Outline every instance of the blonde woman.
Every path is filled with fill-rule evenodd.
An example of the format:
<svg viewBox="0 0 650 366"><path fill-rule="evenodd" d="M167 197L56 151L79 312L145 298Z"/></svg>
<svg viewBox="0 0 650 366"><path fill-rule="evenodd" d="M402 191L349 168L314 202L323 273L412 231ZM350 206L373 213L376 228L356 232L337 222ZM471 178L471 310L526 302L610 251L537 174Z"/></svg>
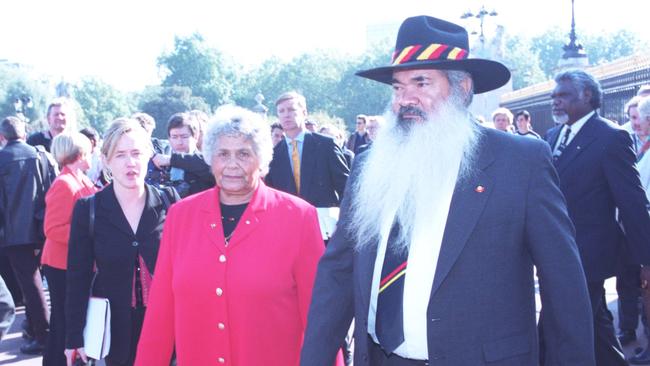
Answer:
<svg viewBox="0 0 650 366"><path fill-rule="evenodd" d="M106 360L106 366L123 365L132 365L148 301L149 287L155 266L163 224L169 202L174 202L178 197L172 190L164 192L144 183L148 162L152 155L152 146L148 135L136 121L122 118L114 121L107 130L101 152L104 166L108 168L112 176L112 182L101 191L89 198L79 200L74 209L69 243L66 308L66 354L69 365L76 353L86 362L83 337L89 293L109 299L111 314L111 348ZM91 210L94 206L94 218L91 223ZM93 267L97 272L94 276Z"/></svg>
<svg viewBox="0 0 650 366"><path fill-rule="evenodd" d="M41 259L44 273L48 281L51 307L50 326L43 362L44 366L62 366L66 364L64 352L65 340L65 303L68 244L72 212L75 202L80 198L91 195L97 191L85 172L89 169L92 149L90 140L80 133L75 132L69 133L64 132L53 139L51 147L52 154L59 165L62 169L60 174L53 182L45 197L46 207L44 223L44 230L46 238Z"/></svg>

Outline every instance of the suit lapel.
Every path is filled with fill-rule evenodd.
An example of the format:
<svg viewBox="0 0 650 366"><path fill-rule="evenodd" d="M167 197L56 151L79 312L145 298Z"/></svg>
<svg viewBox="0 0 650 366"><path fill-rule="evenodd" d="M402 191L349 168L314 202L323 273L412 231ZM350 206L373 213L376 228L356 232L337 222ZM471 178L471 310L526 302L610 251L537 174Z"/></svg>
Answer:
<svg viewBox="0 0 650 366"><path fill-rule="evenodd" d="M278 174L274 174L274 178L278 181L273 180L272 185L277 188L292 194L296 195L297 191L293 176L289 153L288 150L287 141L282 140L276 147L274 153L274 161L277 157L277 162Z"/></svg>
<svg viewBox="0 0 650 366"><path fill-rule="evenodd" d="M311 133L305 132L302 151L301 160L301 192L300 196L304 198L308 190L311 186L311 179L314 175L312 173L315 167L316 153L317 147L316 145L317 143Z"/></svg>
<svg viewBox="0 0 650 366"><path fill-rule="evenodd" d="M159 224L159 217L160 207L163 203L159 193L156 188L146 185L146 201L138 227L138 234L148 234L157 228Z"/></svg>
<svg viewBox="0 0 650 366"><path fill-rule="evenodd" d="M482 135L479 148L477 152L478 158L476 171L469 177L457 182L452 198L445 228L431 294L432 297L444 280L463 249L482 213L494 187L493 183L494 178L485 171L493 163L494 158L486 135Z"/></svg>
<svg viewBox="0 0 650 366"><path fill-rule="evenodd" d="M98 201L100 201L100 204L109 221L118 229L128 235L133 236L134 234L116 197L113 184L110 185L96 195Z"/></svg>
<svg viewBox="0 0 650 366"><path fill-rule="evenodd" d="M557 140L559 136L559 134L562 128L562 124L553 128L548 131L548 135L546 140L549 144L550 146L552 152L557 144Z"/></svg>
<svg viewBox="0 0 650 366"><path fill-rule="evenodd" d="M597 128L595 119L599 117L595 113L582 127L578 133L569 144L555 163L556 168L559 174L561 174L579 154L587 148L597 137L594 130Z"/></svg>
<svg viewBox="0 0 650 366"><path fill-rule="evenodd" d="M201 216L201 223L199 229L202 232L202 236L208 240L214 247L222 253L225 251L224 245L225 241L223 230L219 200L218 188L214 188L208 199L204 200L200 209L203 213Z"/></svg>

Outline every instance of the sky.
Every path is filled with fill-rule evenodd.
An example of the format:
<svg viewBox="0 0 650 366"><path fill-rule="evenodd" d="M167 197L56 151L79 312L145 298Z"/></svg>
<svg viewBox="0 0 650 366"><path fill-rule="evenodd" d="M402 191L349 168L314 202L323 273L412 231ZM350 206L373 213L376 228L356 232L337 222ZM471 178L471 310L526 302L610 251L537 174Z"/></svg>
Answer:
<svg viewBox="0 0 650 366"><path fill-rule="evenodd" d="M208 44L233 57L244 66L253 67L272 55L286 60L301 54L314 51L359 54L365 49L367 26L386 24L398 24L407 16L427 14L455 22L471 30L478 29L478 20L462 21L459 16L468 10L475 13L484 5L487 10L496 10L499 15L485 19L486 36L495 25L503 25L508 33L534 35L554 26L559 26L569 31L571 19L571 0L482 0L418 0L254 0L221 1L215 0L157 0L114 0L108 1L86 0L0 0L0 8L3 15L0 25L0 58L26 65L57 80L73 82L84 76L97 77L125 91L141 90L144 86L159 84L161 76L155 62L159 55L172 49L175 36L187 36L195 32L201 33ZM647 21L646 0L575 0L578 37L582 28L593 32L626 29L638 33L641 39L650 40L650 32L643 32L642 27ZM387 50L387 63L392 50Z"/></svg>

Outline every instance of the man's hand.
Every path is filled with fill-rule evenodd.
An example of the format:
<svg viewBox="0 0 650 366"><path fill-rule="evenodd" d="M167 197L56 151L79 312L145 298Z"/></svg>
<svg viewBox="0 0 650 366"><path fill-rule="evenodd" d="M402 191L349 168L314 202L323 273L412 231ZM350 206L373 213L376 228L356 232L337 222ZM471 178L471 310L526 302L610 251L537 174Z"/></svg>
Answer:
<svg viewBox="0 0 650 366"><path fill-rule="evenodd" d="M170 164L171 157L168 155L159 154L155 154L152 159L153 162L156 167L161 168L167 166L171 165Z"/></svg>
<svg viewBox="0 0 650 366"><path fill-rule="evenodd" d="M74 362L77 357L81 358L84 363L88 363L88 359L85 353L85 351L83 347L79 347L81 348L73 349L65 349L64 353L66 357L67 366L72 366Z"/></svg>
<svg viewBox="0 0 650 366"><path fill-rule="evenodd" d="M641 289L645 290L646 291L650 291L650 266L643 266L641 269L640 273Z"/></svg>

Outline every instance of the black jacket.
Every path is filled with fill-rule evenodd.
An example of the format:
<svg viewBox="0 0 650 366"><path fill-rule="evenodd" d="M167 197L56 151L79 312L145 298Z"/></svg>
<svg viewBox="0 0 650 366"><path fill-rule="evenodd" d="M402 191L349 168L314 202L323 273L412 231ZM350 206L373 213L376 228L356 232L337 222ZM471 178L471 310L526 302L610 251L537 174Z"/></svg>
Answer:
<svg viewBox="0 0 650 366"><path fill-rule="evenodd" d="M93 266L96 265L97 272L92 295L109 299L111 311L111 348L108 358L119 364L126 362L129 356L132 335L132 295L136 260L138 253L142 256L149 270L153 275L166 213L164 202L161 196L162 192L151 186L146 186L147 195L144 209L136 233L134 234L116 198L112 184L95 194L95 207L94 238L90 237L89 220L89 197L78 200L73 210L69 243L66 298L66 348L78 348L84 346L83 337L88 300L93 274Z"/></svg>
<svg viewBox="0 0 650 366"><path fill-rule="evenodd" d="M192 154L176 153L171 153L170 165L171 167L181 169L185 172L184 179L189 185L189 191L188 196L211 188L215 186L215 179L211 171L210 167L205 161L201 153L196 152Z"/></svg>
<svg viewBox="0 0 650 366"><path fill-rule="evenodd" d="M349 173L349 169L342 151L332 138L316 133L305 132L300 168L301 189L298 195L290 161L287 143L284 141L277 144L274 149L273 159L270 164L269 172L265 178L265 182L269 186L300 197L316 207L338 207L342 198Z"/></svg>
<svg viewBox="0 0 650 366"><path fill-rule="evenodd" d="M40 160L36 149L21 140L9 141L0 152L0 217L2 221L0 225L4 232L4 238L0 242L0 246L31 245L42 245L41 226L42 222L36 220L37 213L44 205L45 188L43 184L40 172Z"/></svg>

